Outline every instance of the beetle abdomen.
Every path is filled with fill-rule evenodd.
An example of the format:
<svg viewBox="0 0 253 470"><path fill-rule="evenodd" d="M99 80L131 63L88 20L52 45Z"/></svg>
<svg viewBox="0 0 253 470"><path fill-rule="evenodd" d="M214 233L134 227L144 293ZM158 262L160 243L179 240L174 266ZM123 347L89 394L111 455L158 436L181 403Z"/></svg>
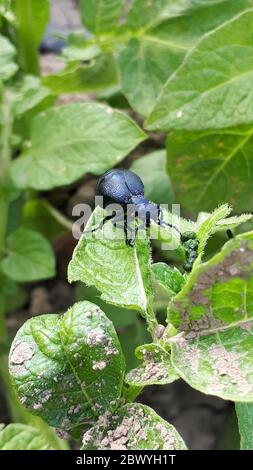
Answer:
<svg viewBox="0 0 253 470"><path fill-rule="evenodd" d="M142 182L138 175L128 170L112 169L114 170L110 170L100 177L97 187L99 194L105 197L107 201L110 201L121 204L127 204L131 199L133 195L144 195L144 187Z"/></svg>

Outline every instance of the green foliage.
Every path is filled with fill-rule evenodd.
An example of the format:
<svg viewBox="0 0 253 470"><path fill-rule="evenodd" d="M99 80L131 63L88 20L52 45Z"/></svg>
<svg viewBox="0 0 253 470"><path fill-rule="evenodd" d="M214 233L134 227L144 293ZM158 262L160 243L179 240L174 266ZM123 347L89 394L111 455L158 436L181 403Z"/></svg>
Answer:
<svg viewBox="0 0 253 470"><path fill-rule="evenodd" d="M252 227L252 199L252 89L253 81L252 36L253 0L134 0L126 7L124 0L80 0L79 5L85 33L71 33L63 53L63 66L60 72L40 78L38 47L48 23L50 2L46 0L16 0L0 6L0 228L0 348L0 372L13 415L19 422L0 428L0 449L44 449L63 448L46 423L77 438L83 435L83 449L185 449L185 444L174 428L148 407L132 402L145 386L168 384L181 378L197 390L235 401L243 449L252 449L253 355L252 331L253 277L253 232L243 233L240 225L246 222ZM163 208L164 221L174 226L158 228L153 220L148 235L156 234L160 244L155 242L154 264L145 230L141 229L133 246L126 246L123 229L108 222L101 228L107 210L97 207L88 222L87 229L97 227L97 231L82 236L74 252L68 270L69 281L87 284L75 288L76 302L65 314L41 315L25 322L14 339L9 358L9 367L14 387L22 404L33 414L43 418L42 426L23 407L19 407L9 381L5 355L8 343L4 321L5 312L22 306L26 299L21 283L50 278L55 275L55 259L50 243L71 229L71 222L38 193L74 183L86 173L99 175L118 164L150 136L149 140L125 164L138 174L144 182L146 198L158 204L181 202L185 214L195 214L196 221L186 220ZM92 93L92 101L52 107L57 97L65 93ZM215 252L217 237L221 246L225 238L219 234L234 229L238 234ZM175 250L161 256L160 247L164 241L175 244ZM169 134L148 135L141 128L142 121L135 113L145 117L144 128ZM95 102L95 94L103 103Z"/></svg>
<svg viewBox="0 0 253 470"><path fill-rule="evenodd" d="M99 174L117 163L140 142L146 138L145 133L127 116L106 106L95 103L66 105L50 109L38 115L33 121L31 131L31 141L29 146L18 159L12 163L12 176L17 186L24 188L28 187L43 190L73 182L87 172ZM108 140L108 128L110 128L110 137Z"/></svg>
<svg viewBox="0 0 253 470"><path fill-rule="evenodd" d="M79 302L68 310L64 316L56 315L45 315L33 318L25 323L14 340L10 354L10 370L18 395L27 408L41 417L52 426L68 430L81 424L83 425L95 419L103 412L114 409L120 397L124 370L124 361L117 336L112 324L97 306L88 302Z"/></svg>
<svg viewBox="0 0 253 470"><path fill-rule="evenodd" d="M49 444L41 433L37 429L27 425L16 423L12 423L0 430L0 450L50 450Z"/></svg>
<svg viewBox="0 0 253 470"><path fill-rule="evenodd" d="M20 228L9 236L7 240L7 256L1 261L0 265L4 274L15 281L24 282L53 277L55 274L55 262L52 248L48 242L40 233Z"/></svg>

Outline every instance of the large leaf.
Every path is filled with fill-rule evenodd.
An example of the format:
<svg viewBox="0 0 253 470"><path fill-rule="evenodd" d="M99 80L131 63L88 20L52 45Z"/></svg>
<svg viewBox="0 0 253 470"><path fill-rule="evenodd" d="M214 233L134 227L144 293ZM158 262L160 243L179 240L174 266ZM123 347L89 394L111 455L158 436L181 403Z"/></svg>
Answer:
<svg viewBox="0 0 253 470"><path fill-rule="evenodd" d="M112 415L104 415L104 419L100 419L99 423L84 434L83 439L83 445L82 449L87 450L93 449L104 450L149 450L179 450L186 449L184 442L173 426L164 420L159 416L150 408L138 403L133 404L128 404L124 406L116 413Z"/></svg>
<svg viewBox="0 0 253 470"><path fill-rule="evenodd" d="M238 420L240 436L241 436L241 440L240 444L241 450L253 450L253 431L252 433L253 427L253 403L236 403L236 411Z"/></svg>
<svg viewBox="0 0 253 470"><path fill-rule="evenodd" d="M92 234L82 236L73 254L68 271L68 278L70 282L77 281L81 281L89 286L92 285L96 287L101 294L101 298L107 302L123 307L136 309L147 318L149 318L152 310L152 303L153 297L151 281L151 266L150 249L147 240L140 239L135 242L134 247L126 245L123 229L118 228L114 231L112 224L109 220L104 226L103 230L99 229ZM96 225L100 223L105 214L102 209L97 208L87 225L86 230L93 226L93 220L96 219Z"/></svg>
<svg viewBox="0 0 253 470"><path fill-rule="evenodd" d="M161 90L166 81L177 69L182 62L185 55L196 42L201 37L207 32L215 28L253 4L251 0L223 0L205 0L201 1L187 0L174 1L170 0L160 0L149 3L145 0L135 0L129 10L126 22L128 34L130 29L134 37L120 55L119 62L122 78L123 91L134 110L145 116L150 113Z"/></svg>
<svg viewBox="0 0 253 470"><path fill-rule="evenodd" d="M55 260L52 248L49 243L40 233L30 230L20 228L11 234L7 239L7 255L0 263L1 268L4 274L15 281L21 282L34 281L32 280L51 278L55 273Z"/></svg>
<svg viewBox="0 0 253 470"><path fill-rule="evenodd" d="M182 332L172 340L172 362L178 374L192 386L206 393L217 395L223 398L238 401L253 401L253 378L252 374L253 362L253 321L253 231L230 240L217 255L210 260L194 269L183 289L173 300L169 308L169 321Z"/></svg>
<svg viewBox="0 0 253 470"><path fill-rule="evenodd" d="M146 198L155 202L158 204L168 204L172 202L173 198L173 191L169 177L166 174L166 155L164 150L158 150L141 157L134 161L132 167L131 165L131 170L138 174L141 178L144 184L145 190L145 196Z"/></svg>
<svg viewBox="0 0 253 470"><path fill-rule="evenodd" d="M0 35L0 48L1 52L0 59L0 82L8 79L16 72L18 67L17 66L14 61L16 54L16 52L15 48L8 39L3 36Z"/></svg>
<svg viewBox="0 0 253 470"><path fill-rule="evenodd" d="M46 441L45 436L42 435L39 430L30 426L23 424L16 423L12 423L0 430L0 450L48 450L51 448L50 443Z"/></svg>
<svg viewBox="0 0 253 470"><path fill-rule="evenodd" d="M195 47L175 74L168 80L158 101L146 124L149 129L160 129L164 130L175 129L195 130L210 129L219 129L225 127L251 123L253 119L253 114L251 105L253 85L253 60L251 34L251 26L253 18L253 10L248 10L205 36Z"/></svg>
<svg viewBox="0 0 253 470"><path fill-rule="evenodd" d="M110 32L116 27L122 8L124 4L124 0L80 0L80 8L81 18L85 27L89 30L97 35L98 35L104 32Z"/></svg>
<svg viewBox="0 0 253 470"><path fill-rule="evenodd" d="M12 345L9 358L10 370L16 390L21 401L31 412L40 416L52 426L67 429L96 420L101 413L114 409L120 397L124 371L124 360L116 333L112 324L97 306L88 302L78 302L63 315L44 315L28 320L18 332Z"/></svg>
<svg viewBox="0 0 253 470"><path fill-rule="evenodd" d="M202 210L210 210L223 201L230 201L237 211L251 210L253 202L252 192L253 168L253 141L252 137L253 131L252 125L242 128L237 127L221 131L203 132L172 132L167 139L168 172L173 181L178 201L191 211Z"/></svg>
<svg viewBox="0 0 253 470"><path fill-rule="evenodd" d="M53 108L37 116L33 121L31 132L31 141L30 145L17 160L13 162L12 175L17 186L34 188L43 190L73 182L87 172L98 174L102 173L116 164L140 142L147 137L138 126L127 116L106 106L95 103L87 103L85 104L72 104Z"/></svg>

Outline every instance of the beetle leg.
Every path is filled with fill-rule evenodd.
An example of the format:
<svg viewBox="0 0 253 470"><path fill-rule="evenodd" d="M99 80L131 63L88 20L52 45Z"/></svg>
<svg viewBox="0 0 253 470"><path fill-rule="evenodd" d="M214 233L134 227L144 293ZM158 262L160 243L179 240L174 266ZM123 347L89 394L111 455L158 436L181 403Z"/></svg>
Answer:
<svg viewBox="0 0 253 470"><path fill-rule="evenodd" d="M174 225L166 222L165 223L163 213L159 206L158 213L158 218L157 222L158 226L163 227L163 226L167 226L171 228L172 228L178 232L181 237L181 234L180 230Z"/></svg>
<svg viewBox="0 0 253 470"><path fill-rule="evenodd" d="M102 228L107 221L112 220L115 216L115 212L109 215L104 217L104 219L100 222L98 226L91 229L85 230L83 233L83 235L85 235L89 233L92 233Z"/></svg>

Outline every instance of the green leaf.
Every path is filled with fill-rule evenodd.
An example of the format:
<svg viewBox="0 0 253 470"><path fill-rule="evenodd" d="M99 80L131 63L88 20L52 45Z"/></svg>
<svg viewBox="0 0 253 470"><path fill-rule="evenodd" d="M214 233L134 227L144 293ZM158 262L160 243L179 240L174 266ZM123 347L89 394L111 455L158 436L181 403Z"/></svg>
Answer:
<svg viewBox="0 0 253 470"><path fill-rule="evenodd" d="M80 64L80 61L76 62L72 62L66 66L63 70L58 73L45 76L43 79L43 83L51 90L51 92L57 95L64 93L95 92L102 90L110 86L115 85L118 81L118 74L114 58L111 54L104 54L87 64ZM85 50L80 48L75 48L82 54L84 54Z"/></svg>
<svg viewBox="0 0 253 470"><path fill-rule="evenodd" d="M136 240L134 247L127 246L124 237L124 232L119 228L114 230L110 220L103 228L96 231L91 236L83 235L74 251L73 256L68 269L68 278L70 282L77 281L81 281L89 286L93 285L101 294L101 298L107 302L126 308L134 309L140 312L146 318L150 317L153 298L152 286L151 283L150 248L147 240L142 239ZM99 225L105 214L103 210L98 207L93 214L84 230L86 230L93 226L93 219Z"/></svg>
<svg viewBox="0 0 253 470"><path fill-rule="evenodd" d="M174 73L182 62L186 54L202 36L253 4L251 0L240 0L235 2L230 0L221 1L203 0L199 1L191 0L181 0L176 2L172 0L157 0L150 3L145 0L136 0L131 5L127 16L126 29L129 35L129 28L136 39L132 39L120 55L119 62L122 78L123 92L134 110L145 116L152 112L155 102L168 78Z"/></svg>
<svg viewBox="0 0 253 470"><path fill-rule="evenodd" d="M145 190L145 195L147 199L154 201L158 204L168 204L172 202L173 198L173 191L169 177L166 174L166 154L164 150L158 150L141 157L134 161L131 167L131 170L138 174L141 178L144 184Z"/></svg>
<svg viewBox="0 0 253 470"><path fill-rule="evenodd" d="M253 131L252 126L237 127L220 131L192 132L186 132L180 131L171 133L167 140L168 172L173 182L178 201L187 209L193 212L200 209L208 211L212 209L223 201L229 201L238 212L252 209L253 199L251 190L252 186L253 162L252 153L253 141L252 137ZM221 105L221 111L226 108Z"/></svg>
<svg viewBox="0 0 253 470"><path fill-rule="evenodd" d="M15 48L9 40L3 36L0 35L0 48L1 52L0 59L0 81L8 80L10 78L15 74L18 68L15 62L14 62L16 54L16 52Z"/></svg>
<svg viewBox="0 0 253 470"><path fill-rule="evenodd" d="M143 345L137 348L135 352L136 356L142 361L142 365L139 367L130 371L125 378L126 383L132 386L140 386L144 387L150 385L159 385L172 383L179 378L171 362L169 353L162 348L159 344L152 343Z"/></svg>
<svg viewBox="0 0 253 470"><path fill-rule="evenodd" d="M151 3L147 0L133 0L127 16L127 24L130 29L136 30L153 27L160 23L164 19L177 18L181 15L188 14L188 15L196 10L198 14L201 7L209 7L217 5L221 10L221 4L226 4L227 8L229 3L232 3L231 0L179 0L157 0ZM242 4L246 3L238 1Z"/></svg>
<svg viewBox="0 0 253 470"><path fill-rule="evenodd" d="M19 117L27 111L31 109L40 103L46 98L50 95L50 90L44 86L42 84L40 79L31 75L26 75L20 83L15 87L14 94L14 99L13 108L15 115Z"/></svg>
<svg viewBox="0 0 253 470"><path fill-rule="evenodd" d="M100 422L84 434L83 439L83 450L89 450L93 449L104 450L149 450L177 450L186 449L185 443L174 427L160 417L150 407L136 403L134 404L128 404L124 406L116 413L112 415L108 414Z"/></svg>
<svg viewBox="0 0 253 470"><path fill-rule="evenodd" d="M49 243L40 233L20 228L11 234L7 239L7 256L1 261L0 265L3 272L6 276L17 282L25 282L53 277L55 274L55 261L52 249Z"/></svg>
<svg viewBox="0 0 253 470"><path fill-rule="evenodd" d="M90 31L97 35L102 34L100 33L110 32L116 28L124 3L124 0L80 0L80 8L81 18L84 25Z"/></svg>
<svg viewBox="0 0 253 470"><path fill-rule="evenodd" d="M251 26L253 18L253 10L248 10L205 36L195 47L178 70L168 81L154 109L146 123L148 129L158 129L167 130L174 129L195 130L214 129L252 123L253 113L250 105L252 97L253 81L253 60L251 34Z"/></svg>
<svg viewBox="0 0 253 470"><path fill-rule="evenodd" d="M174 46L164 40L155 37L149 36L138 39L132 39L126 48L124 48L119 57L119 64L122 80L122 91L128 100L132 108L137 112L145 116L150 113L154 105L156 99L163 85L167 79L178 67L181 63L187 50L187 48Z"/></svg>
<svg viewBox="0 0 253 470"><path fill-rule="evenodd" d="M235 406L238 420L240 436L241 436L241 442L240 444L241 450L253 450L253 435L252 431L253 427L253 403L236 403Z"/></svg>
<svg viewBox="0 0 253 470"><path fill-rule="evenodd" d="M44 315L28 320L18 332L12 345L9 358L10 370L15 387L21 402L33 413L41 417L52 426L62 428L67 430L86 423L95 421L101 413L114 409L120 397L124 371L124 361L117 336L112 324L97 306L88 302L78 302L63 315Z"/></svg>
<svg viewBox="0 0 253 470"><path fill-rule="evenodd" d="M0 430L0 450L47 450L51 449L51 447L39 430L27 425L23 424L16 423L12 423Z"/></svg>
<svg viewBox="0 0 253 470"><path fill-rule="evenodd" d="M249 232L233 239L226 243L220 252L210 260L194 269L190 275L183 289L172 301L169 307L169 321L182 332L172 339L172 362L178 374L193 387L205 393L212 394L234 401L253 401L253 377L252 373L253 363L252 309L253 295L253 232Z"/></svg>
<svg viewBox="0 0 253 470"><path fill-rule="evenodd" d="M166 289L171 296L179 292L183 287L185 283L185 279L179 270L175 267L171 267L165 263L159 262L152 265L152 272L154 273L155 279L160 285Z"/></svg>
<svg viewBox="0 0 253 470"><path fill-rule="evenodd" d="M146 134L127 116L106 106L96 103L83 103L81 104L71 104L50 109L39 115L33 120L31 132L31 142L29 148L17 159L12 163L12 176L16 184L21 187L28 187L43 190L73 182L87 172L100 174L117 163L142 141L146 139Z"/></svg>

